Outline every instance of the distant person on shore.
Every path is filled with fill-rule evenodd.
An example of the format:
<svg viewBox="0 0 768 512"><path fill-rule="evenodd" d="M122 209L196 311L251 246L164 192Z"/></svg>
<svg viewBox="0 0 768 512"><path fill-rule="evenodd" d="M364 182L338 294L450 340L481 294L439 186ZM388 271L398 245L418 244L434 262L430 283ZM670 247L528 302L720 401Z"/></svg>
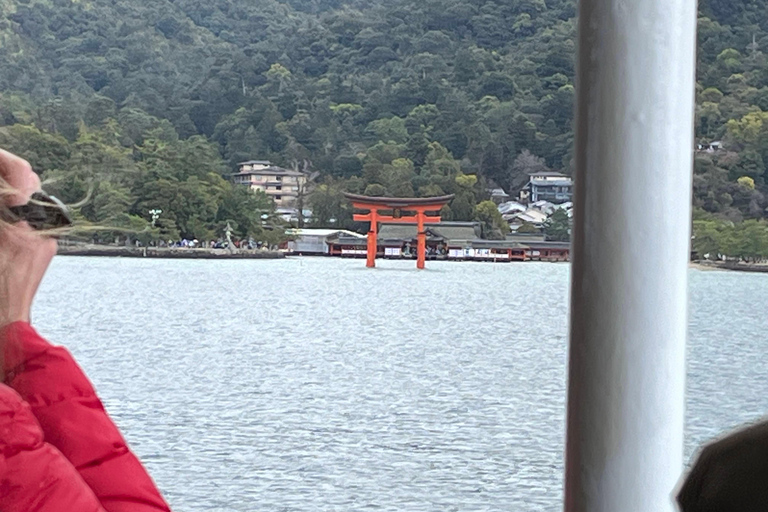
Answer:
<svg viewBox="0 0 768 512"><path fill-rule="evenodd" d="M129 449L119 431L105 411L90 382L66 349L52 345L38 335L30 324L30 309L39 285L57 249L57 242L44 227L46 211L31 196L40 190L40 180L26 161L0 149L0 380L0 512L169 512L169 508L140 462Z"/></svg>

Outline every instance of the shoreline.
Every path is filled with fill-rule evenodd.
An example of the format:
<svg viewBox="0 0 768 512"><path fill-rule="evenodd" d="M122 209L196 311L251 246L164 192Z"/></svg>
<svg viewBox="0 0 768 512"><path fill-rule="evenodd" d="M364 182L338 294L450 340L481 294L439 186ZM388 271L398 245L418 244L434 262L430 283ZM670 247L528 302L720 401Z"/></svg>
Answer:
<svg viewBox="0 0 768 512"><path fill-rule="evenodd" d="M708 261L691 261L688 267L703 271L731 271L753 273L768 273L768 264L740 263L736 262Z"/></svg>
<svg viewBox="0 0 768 512"><path fill-rule="evenodd" d="M63 256L148 258L163 259L284 259L292 255L281 251L255 250L244 250L238 249L232 252L227 249L188 248L138 247L108 246L89 244L83 245L59 245L57 255ZM717 261L690 261L689 268L701 271L731 271L753 273L768 273L768 264L755 264Z"/></svg>
<svg viewBox="0 0 768 512"><path fill-rule="evenodd" d="M239 250L231 251L227 249L185 248L139 247L124 247L92 245L60 245L56 255L70 256L99 257L116 257L170 259L283 259L287 256L284 252L260 250Z"/></svg>

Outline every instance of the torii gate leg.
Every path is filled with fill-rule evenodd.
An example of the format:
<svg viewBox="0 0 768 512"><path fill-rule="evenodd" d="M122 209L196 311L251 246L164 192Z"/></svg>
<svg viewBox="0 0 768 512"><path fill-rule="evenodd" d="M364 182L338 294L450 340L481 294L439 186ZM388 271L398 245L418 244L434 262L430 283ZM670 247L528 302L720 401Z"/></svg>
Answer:
<svg viewBox="0 0 768 512"><path fill-rule="evenodd" d="M424 224L424 211L420 209L417 213L417 225L418 229L417 242L417 269L425 269L426 251L426 236Z"/></svg>
<svg viewBox="0 0 768 512"><path fill-rule="evenodd" d="M370 227L368 232L367 245L367 268L375 268L375 262L377 251L377 210L371 210L370 215Z"/></svg>

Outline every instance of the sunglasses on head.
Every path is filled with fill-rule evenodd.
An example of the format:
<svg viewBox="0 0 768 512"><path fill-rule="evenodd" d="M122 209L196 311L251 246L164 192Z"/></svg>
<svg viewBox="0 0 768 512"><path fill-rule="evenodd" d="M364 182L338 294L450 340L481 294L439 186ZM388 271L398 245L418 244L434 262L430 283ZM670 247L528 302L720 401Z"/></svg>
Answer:
<svg viewBox="0 0 768 512"><path fill-rule="evenodd" d="M57 198L40 191L32 195L30 201L25 205L7 208L11 215L11 222L17 222L26 221L34 230L49 230L71 226L72 220L67 207Z"/></svg>

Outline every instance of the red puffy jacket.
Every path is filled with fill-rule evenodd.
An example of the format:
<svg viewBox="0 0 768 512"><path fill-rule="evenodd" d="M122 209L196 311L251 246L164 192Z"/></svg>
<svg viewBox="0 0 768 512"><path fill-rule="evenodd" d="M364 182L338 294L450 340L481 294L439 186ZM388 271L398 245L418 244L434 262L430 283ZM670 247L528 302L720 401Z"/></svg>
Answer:
<svg viewBox="0 0 768 512"><path fill-rule="evenodd" d="M0 385L0 508L4 512L171 512L140 462L129 449L125 441L105 411L90 382L66 349L49 344L28 324L18 322L0 329L0 343L3 347L2 367L5 374L5 383Z"/></svg>

